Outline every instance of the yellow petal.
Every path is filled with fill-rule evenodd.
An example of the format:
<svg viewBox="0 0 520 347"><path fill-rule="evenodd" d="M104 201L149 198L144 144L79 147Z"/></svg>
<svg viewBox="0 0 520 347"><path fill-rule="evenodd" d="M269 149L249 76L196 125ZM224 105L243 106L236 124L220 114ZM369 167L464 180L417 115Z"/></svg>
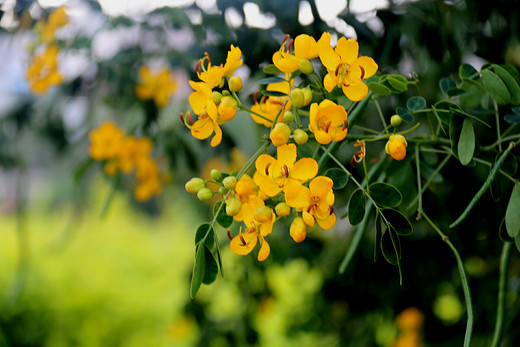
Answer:
<svg viewBox="0 0 520 347"><path fill-rule="evenodd" d="M317 220L318 223L320 227L326 230L328 230L332 228L335 225L336 221L336 217L334 213L331 213L328 218L324 220L318 219Z"/></svg>
<svg viewBox="0 0 520 347"><path fill-rule="evenodd" d="M368 88L365 83L361 82L359 82L359 83L345 87L345 86L342 88L345 95L348 98L352 101L359 101L363 99L367 96L368 92Z"/></svg>
<svg viewBox="0 0 520 347"><path fill-rule="evenodd" d="M358 42L354 39L346 39L345 37L341 37L338 41L335 50L337 54L341 57L341 61L345 62L349 64L353 63L358 57L359 47Z"/></svg>
<svg viewBox="0 0 520 347"><path fill-rule="evenodd" d="M306 34L301 34L296 37L294 43L294 53L298 60L305 59L310 59L317 58L319 54L318 47L317 43L313 37Z"/></svg>
<svg viewBox="0 0 520 347"><path fill-rule="evenodd" d="M325 77L323 82L324 84L325 89L329 92L330 92L336 87L337 83L335 79L334 78L332 73L328 73Z"/></svg>
<svg viewBox="0 0 520 347"><path fill-rule="evenodd" d="M287 167L292 168L297 157L297 149L295 144L291 143L292 144L288 144L281 146L277 147L277 159L278 163L280 166L287 165Z"/></svg>
<svg viewBox="0 0 520 347"><path fill-rule="evenodd" d="M270 247L268 243L265 240L263 236L259 235L259 236L261 243L261 248L258 254L258 261L264 261L269 256L270 252Z"/></svg>
<svg viewBox="0 0 520 347"><path fill-rule="evenodd" d="M256 245L257 241L257 237L256 233L241 233L233 238L230 243L230 248L233 253L240 255L247 255L253 250ZM245 245L244 242L242 242L245 241Z"/></svg>
<svg viewBox="0 0 520 347"><path fill-rule="evenodd" d="M357 59L357 64L359 64L362 68L364 73L363 74L362 79L366 79L372 76L376 73L378 69L378 65L375 62L371 57L363 56L362 56Z"/></svg>
<svg viewBox="0 0 520 347"><path fill-rule="evenodd" d="M306 224L312 227L315 223L315 219L314 218L309 212L303 210L302 217L305 223Z"/></svg>
<svg viewBox="0 0 520 347"><path fill-rule="evenodd" d="M300 210L310 205L311 203L311 191L306 187L302 185L297 186L292 186L285 191L285 195L286 203L290 206Z"/></svg>
<svg viewBox="0 0 520 347"><path fill-rule="evenodd" d="M323 176L318 176L311 181L309 185L309 188L312 193L313 196L317 196L323 199L325 199L329 191L331 191L333 185L333 181L329 177Z"/></svg>
<svg viewBox="0 0 520 347"><path fill-rule="evenodd" d="M220 143L222 139L222 131L219 125L215 122L213 122L213 129L215 133L215 134L211 141L210 145L213 147L215 147L220 144Z"/></svg>
<svg viewBox="0 0 520 347"><path fill-rule="evenodd" d="M276 196L281 190L281 189L273 180L270 176L266 176L262 174L261 174L256 175L255 173L254 179L255 183L259 186L260 190L266 195L270 197Z"/></svg>
<svg viewBox="0 0 520 347"><path fill-rule="evenodd" d="M291 178L299 180L303 183L310 179L314 178L318 171L318 165L315 159L309 158L302 158L295 163L290 173Z"/></svg>
<svg viewBox="0 0 520 347"><path fill-rule="evenodd" d="M318 46L319 54L320 59L329 72L334 72L338 66L341 62L340 56L336 53L330 44L331 37L330 33L325 32L317 42Z"/></svg>
<svg viewBox="0 0 520 347"><path fill-rule="evenodd" d="M316 141L321 144L325 145L329 144L332 140L331 136L327 133L321 130L318 130L314 132Z"/></svg>

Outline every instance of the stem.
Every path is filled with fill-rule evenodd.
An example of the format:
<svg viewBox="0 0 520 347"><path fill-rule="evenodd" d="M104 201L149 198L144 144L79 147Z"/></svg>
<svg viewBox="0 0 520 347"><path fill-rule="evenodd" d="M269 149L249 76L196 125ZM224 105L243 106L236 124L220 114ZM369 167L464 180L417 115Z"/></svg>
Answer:
<svg viewBox="0 0 520 347"><path fill-rule="evenodd" d="M485 151L487 151L491 150L496 146L501 144L502 143L507 142L511 140L515 140L520 138L520 135L516 134L518 135L513 135L506 137L504 137L492 144L488 146L482 146L481 149ZM500 150L501 152L501 149Z"/></svg>
<svg viewBox="0 0 520 347"><path fill-rule="evenodd" d="M370 213L372 209L373 205L367 202L368 208L365 213L364 218L361 223L356 229L353 233L352 239L346 254L339 268L339 273L342 275L351 261L357 249L364 234L368 227L370 219Z"/></svg>
<svg viewBox="0 0 520 347"><path fill-rule="evenodd" d="M475 160L475 162L479 163L492 167L493 165L492 163L485 160L479 158L473 157L473 160ZM514 183L516 183L517 180L502 170L500 169L499 171L502 175L510 180Z"/></svg>
<svg viewBox="0 0 520 347"><path fill-rule="evenodd" d="M246 111L265 120L269 122L273 122L272 120L258 113L253 111L246 107L240 104L239 106L238 104L238 108L244 111Z"/></svg>
<svg viewBox="0 0 520 347"><path fill-rule="evenodd" d="M500 272L498 293L497 304L496 323L492 342L491 347L498 347L500 343L502 336L503 330L505 302L508 273L508 268L511 252L513 242L505 242L502 249L502 253L500 263Z"/></svg>
<svg viewBox="0 0 520 347"><path fill-rule="evenodd" d="M472 302L471 297L468 280L465 272L463 263L457 250L446 235L437 227L426 214L422 211L421 213L424 218L436 232L437 232L444 242L448 244L455 256L457 263L465 298L466 307L468 316L464 341L463 347L469 347L472 333L473 323L474 319L473 314Z"/></svg>
<svg viewBox="0 0 520 347"><path fill-rule="evenodd" d="M384 132L388 133L387 125L385 120L384 117L382 110L377 99L374 98L374 102L378 112L378 114L384 127L386 131Z"/></svg>
<svg viewBox="0 0 520 347"><path fill-rule="evenodd" d="M418 197L417 220L419 219L423 209L422 208L422 195L421 178L420 161L419 157L420 149L420 145L416 145L415 148L415 160L417 176Z"/></svg>
<svg viewBox="0 0 520 347"><path fill-rule="evenodd" d="M501 138L500 123L499 118L499 114L497 102L494 100L493 99L493 103L495 114L496 127L497 135L497 140L500 152L502 151Z"/></svg>

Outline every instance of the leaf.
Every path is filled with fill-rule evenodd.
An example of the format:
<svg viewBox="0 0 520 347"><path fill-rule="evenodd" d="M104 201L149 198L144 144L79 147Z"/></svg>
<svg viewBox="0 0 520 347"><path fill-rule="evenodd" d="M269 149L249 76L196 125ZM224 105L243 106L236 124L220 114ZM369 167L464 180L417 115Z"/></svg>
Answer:
<svg viewBox="0 0 520 347"><path fill-rule="evenodd" d="M516 238L520 233L520 182L516 182L514 187L506 210L505 219L506 229L509 236Z"/></svg>
<svg viewBox="0 0 520 347"><path fill-rule="evenodd" d="M221 202L217 202L214 206L214 215L218 210L220 208L220 210L217 216L216 220L220 226L221 225L225 229L230 227L233 222L233 217L228 215L227 215L226 211L225 206L220 207L221 205L226 203L223 201L219 201Z"/></svg>
<svg viewBox="0 0 520 347"><path fill-rule="evenodd" d="M508 122L514 124L520 124L520 115L514 114L509 114L504 117L504 119Z"/></svg>
<svg viewBox="0 0 520 347"><path fill-rule="evenodd" d="M382 182L377 182L369 185L369 193L372 198L376 204L382 207L395 207L399 205L402 201L402 196L398 189L394 186L388 183Z"/></svg>
<svg viewBox="0 0 520 347"><path fill-rule="evenodd" d="M520 235L516 235L518 236L515 239L515 244L516 246L518 251L520 251Z"/></svg>
<svg viewBox="0 0 520 347"><path fill-rule="evenodd" d="M366 200L365 193L360 189L356 189L350 197L348 205L348 216L350 224L354 226L360 223L363 219L365 215L365 206Z"/></svg>
<svg viewBox="0 0 520 347"><path fill-rule="evenodd" d="M195 261L193 269L190 290L190 294L191 298L194 298L198 291L202 283L204 277L205 269L205 245L199 244L196 249Z"/></svg>
<svg viewBox="0 0 520 347"><path fill-rule="evenodd" d="M208 247L204 246L205 260L205 264L204 275L202 280L202 284L203 283L208 285L215 281L216 277L218 273L218 267L217 262L214 256L211 251Z"/></svg>
<svg viewBox="0 0 520 347"><path fill-rule="evenodd" d="M214 241L214 231L209 229L211 229L210 224L206 223L204 223L199 226L196 232L195 239L195 245L199 244L204 237L206 237L206 239L205 243L211 245ZM208 234L207 238L206 234Z"/></svg>
<svg viewBox="0 0 520 347"><path fill-rule="evenodd" d="M95 161L89 157L89 158L80 164L78 166L74 172L73 175L73 181L76 185L80 183L82 179L88 171L88 170Z"/></svg>
<svg viewBox="0 0 520 347"><path fill-rule="evenodd" d="M420 167L421 175L425 177L428 181L431 178L435 171L435 170L424 161L420 161ZM434 183L442 183L444 179L443 180L443 176L439 173L437 173L432 179L433 184Z"/></svg>
<svg viewBox="0 0 520 347"><path fill-rule="evenodd" d="M458 143L458 153L460 162L464 165L468 165L473 157L475 146L475 136L473 126L471 121L469 118L465 118L463 122L462 128L460 136Z"/></svg>
<svg viewBox="0 0 520 347"><path fill-rule="evenodd" d="M520 104L520 87L513 77L502 67L498 65L492 65L493 68L496 74L499 76L506 86L511 98L511 103L515 105Z"/></svg>
<svg viewBox="0 0 520 347"><path fill-rule="evenodd" d="M394 209L385 209L381 212L386 219L389 224L389 227L395 231L399 235L405 236L410 234L414 231L411 223L406 216L399 211Z"/></svg>
<svg viewBox="0 0 520 347"><path fill-rule="evenodd" d="M287 81L283 78L275 76L271 76L273 77L268 77L261 79L258 81L256 82L259 84L267 84L283 82Z"/></svg>
<svg viewBox="0 0 520 347"><path fill-rule="evenodd" d="M412 112L420 110L426 107L426 101L423 97L417 96L409 99L408 98L407 104L407 108Z"/></svg>
<svg viewBox="0 0 520 347"><path fill-rule="evenodd" d="M280 97L287 96L287 94L282 92L274 91L262 90L261 93L267 96Z"/></svg>
<svg viewBox="0 0 520 347"><path fill-rule="evenodd" d="M393 230L387 229L383 233L381 237L381 241L380 246L383 256L390 264L395 265L399 264L399 259L401 255L400 241L398 237Z"/></svg>
<svg viewBox="0 0 520 347"><path fill-rule="evenodd" d="M445 78L441 78L441 79L439 82L440 89L441 89L443 93L447 94L448 90L453 89L451 88L456 88L456 84L451 78L443 77Z"/></svg>
<svg viewBox="0 0 520 347"><path fill-rule="evenodd" d="M485 89L489 94L497 103L502 104L506 104L510 103L511 99L509 91L504 83L498 75L489 70L481 70L482 77L482 81Z"/></svg>
<svg viewBox="0 0 520 347"><path fill-rule="evenodd" d="M520 107L513 107L512 110L514 113L520 116Z"/></svg>
<svg viewBox="0 0 520 347"><path fill-rule="evenodd" d="M515 239L510 237L507 232L505 226L505 218L503 218L500 225L499 230L499 235L500 239L504 242L514 242L515 240Z"/></svg>
<svg viewBox="0 0 520 347"><path fill-rule="evenodd" d="M367 85L370 90L375 93L382 96L390 95L392 92L388 87L382 84L375 82L371 82Z"/></svg>
<svg viewBox="0 0 520 347"><path fill-rule="evenodd" d="M448 89L446 94L451 98L465 93L467 92L463 89L455 88L452 88Z"/></svg>
<svg viewBox="0 0 520 347"><path fill-rule="evenodd" d="M478 71L472 66L468 64L464 63L465 64L460 65L459 70L459 75L461 79L470 79L474 77L478 74Z"/></svg>
<svg viewBox="0 0 520 347"><path fill-rule="evenodd" d="M271 64L264 67L263 66L263 71L265 74L274 75L281 74L282 72L273 64Z"/></svg>
<svg viewBox="0 0 520 347"><path fill-rule="evenodd" d="M452 117L450 121L449 128L449 135L451 143L451 149L453 154L457 159L458 157L458 145L457 147L458 142L457 140L460 134L460 133L462 126L463 121L461 118L457 117Z"/></svg>
<svg viewBox="0 0 520 347"><path fill-rule="evenodd" d="M388 75L387 81L394 90L396 93L400 93L404 92L408 90L406 78L403 77L399 75Z"/></svg>
<svg viewBox="0 0 520 347"><path fill-rule="evenodd" d="M414 120L414 118L412 114L407 110L403 108L399 107L397 108L396 109L396 113L405 121L410 122Z"/></svg>
<svg viewBox="0 0 520 347"><path fill-rule="evenodd" d="M347 184L349 176L341 169L337 168L330 168L323 174L326 176L332 179L333 181L333 189L340 189L344 188Z"/></svg>

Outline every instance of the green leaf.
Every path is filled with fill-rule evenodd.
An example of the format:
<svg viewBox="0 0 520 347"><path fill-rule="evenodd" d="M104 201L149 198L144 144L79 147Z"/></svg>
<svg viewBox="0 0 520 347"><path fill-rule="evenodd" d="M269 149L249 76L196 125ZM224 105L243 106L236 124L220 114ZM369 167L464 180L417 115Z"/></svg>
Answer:
<svg viewBox="0 0 520 347"><path fill-rule="evenodd" d="M520 107L513 107L512 110L515 114L520 115Z"/></svg>
<svg viewBox="0 0 520 347"><path fill-rule="evenodd" d="M410 234L414 231L411 223L404 214L397 210L393 209L384 209L382 212L383 215L389 223L389 227L395 231L399 235L405 236Z"/></svg>
<svg viewBox="0 0 520 347"><path fill-rule="evenodd" d="M206 234L208 234L205 243L211 245L214 241L214 231L209 229L211 229L211 228L209 223L204 223L199 226L196 232L195 239L195 245L199 244L204 237L206 237Z"/></svg>
<svg viewBox="0 0 520 347"><path fill-rule="evenodd" d="M274 91L262 90L261 93L267 96L280 97L287 96L287 94L282 92Z"/></svg>
<svg viewBox="0 0 520 347"><path fill-rule="evenodd" d="M205 269L205 245L199 244L196 249L195 261L193 269L190 290L190 294L191 298L194 298L198 291L202 283L204 277Z"/></svg>
<svg viewBox="0 0 520 347"><path fill-rule="evenodd" d="M506 104L510 103L511 99L510 94L506 86L500 77L496 74L489 70L481 70L483 85L485 89L489 94L497 103L502 104Z"/></svg>
<svg viewBox="0 0 520 347"><path fill-rule="evenodd" d="M392 92L388 87L382 84L375 82L371 82L367 85L369 89L370 90L375 93L382 96L390 95Z"/></svg>
<svg viewBox="0 0 520 347"><path fill-rule="evenodd" d="M78 184L80 183L82 179L88 171L88 170L92 165L95 161L89 157L89 158L80 164L76 169L73 174L73 180L74 184Z"/></svg>
<svg viewBox="0 0 520 347"><path fill-rule="evenodd" d="M449 128L449 135L451 143L451 148L453 155L457 158L459 157L458 152L458 140L462 126L463 121L461 118L457 117L452 117L450 121Z"/></svg>
<svg viewBox="0 0 520 347"><path fill-rule="evenodd" d="M273 64L269 64L271 65L268 65L263 68L263 72L266 74L273 75L281 74L282 72Z"/></svg>
<svg viewBox="0 0 520 347"><path fill-rule="evenodd" d="M410 122L414 120L414 118L412 114L407 110L403 108L399 107L397 108L396 109L396 113L405 121Z"/></svg>
<svg viewBox="0 0 520 347"><path fill-rule="evenodd" d="M407 80L403 76L397 75L388 75L387 80L387 81L394 90L395 93L400 93L404 92L408 90L407 84Z"/></svg>
<svg viewBox="0 0 520 347"><path fill-rule="evenodd" d="M517 248L518 251L520 251L520 235L517 235L517 237L515 237L515 244Z"/></svg>
<svg viewBox="0 0 520 347"><path fill-rule="evenodd" d="M337 168L329 168L324 174L324 176L331 178L333 181L333 189L340 189L344 188L347 184L349 176L341 169Z"/></svg>
<svg viewBox="0 0 520 347"><path fill-rule="evenodd" d="M505 223L505 218L503 218L499 228L499 235L500 239L504 242L514 242L515 240L515 239L509 236L506 230Z"/></svg>
<svg viewBox="0 0 520 347"><path fill-rule="evenodd" d="M407 104L407 108L412 112L420 110L426 107L426 101L423 97L417 96L409 99L408 98Z"/></svg>
<svg viewBox="0 0 520 347"><path fill-rule="evenodd" d="M520 104L520 87L513 77L502 67L498 65L493 65L493 68L496 74L499 76L506 86L511 98L511 103L515 105Z"/></svg>
<svg viewBox="0 0 520 347"><path fill-rule="evenodd" d="M516 238L520 233L520 182L517 182L514 187L506 210L505 219L506 229L509 236Z"/></svg>
<svg viewBox="0 0 520 347"><path fill-rule="evenodd" d="M218 267L217 262L214 256L211 251L208 247L204 246L205 260L205 264L204 275L202 280L202 284L203 283L208 285L215 281L216 277L218 273Z"/></svg>
<svg viewBox="0 0 520 347"><path fill-rule="evenodd" d="M470 79L476 76L477 76L478 72L474 67L468 64L464 63L465 64L460 65L459 70L459 75L461 79Z"/></svg>
<svg viewBox="0 0 520 347"><path fill-rule="evenodd" d="M447 90L446 94L451 98L465 93L467 92L463 89L455 88L451 88Z"/></svg>
<svg viewBox="0 0 520 347"><path fill-rule="evenodd" d="M428 180L431 178L435 171L434 169L425 162L424 161L420 161L420 167L421 175L423 176ZM442 183L444 179L443 180L443 176L439 173L437 173L432 179L433 184L434 183Z"/></svg>
<svg viewBox="0 0 520 347"><path fill-rule="evenodd" d="M394 186L388 183L382 182L377 182L369 185L369 193L372 198L376 204L382 207L395 207L399 205L402 201L402 196L398 189Z"/></svg>
<svg viewBox="0 0 520 347"><path fill-rule="evenodd" d="M348 216L350 224L354 226L360 223L363 219L365 215L365 210L366 198L364 192L360 189L356 189L350 197L348 205Z"/></svg>
<svg viewBox="0 0 520 347"><path fill-rule="evenodd" d="M214 206L214 214L220 209L216 220L220 226L221 225L225 229L230 227L233 222L233 217L228 215L227 216L226 210L224 205L221 209L219 205L224 204L225 204L224 200L219 202L217 202Z"/></svg>
<svg viewBox="0 0 520 347"><path fill-rule="evenodd" d="M274 76L270 77L268 77L261 79L258 81L256 82L259 84L266 84L277 83L286 81L285 79L280 77Z"/></svg>
<svg viewBox="0 0 520 347"><path fill-rule="evenodd" d="M458 143L458 153L460 162L464 165L468 165L473 157L475 146L475 136L473 126L471 121L469 118L465 118L463 122L462 128L460 136Z"/></svg>
<svg viewBox="0 0 520 347"><path fill-rule="evenodd" d="M401 250L399 238L392 229L386 229L383 233L381 237L381 241L380 245L383 256L390 264L394 265L398 265L401 254Z"/></svg>
<svg viewBox="0 0 520 347"><path fill-rule="evenodd" d="M443 93L447 94L448 90L453 89L451 88L456 88L456 84L451 78L443 77L445 78L441 78L441 79L439 82L440 89L441 89Z"/></svg>
<svg viewBox="0 0 520 347"><path fill-rule="evenodd" d="M504 117L504 119L508 122L514 124L520 124L520 115L514 114L509 114Z"/></svg>

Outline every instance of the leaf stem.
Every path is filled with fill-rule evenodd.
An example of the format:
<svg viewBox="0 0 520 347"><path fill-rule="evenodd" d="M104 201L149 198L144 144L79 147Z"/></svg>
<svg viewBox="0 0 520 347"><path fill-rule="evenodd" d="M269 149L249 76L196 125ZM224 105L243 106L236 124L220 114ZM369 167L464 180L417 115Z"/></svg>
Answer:
<svg viewBox="0 0 520 347"><path fill-rule="evenodd" d="M420 146L418 143L415 147L415 163L417 176L418 198L417 218L415 219L419 220L422 212L422 189L421 184L422 184L421 180L420 159Z"/></svg>
<svg viewBox="0 0 520 347"><path fill-rule="evenodd" d="M499 113L497 101L493 100L494 111L495 115L496 126L497 136L497 140L500 152L502 151L501 136L500 126Z"/></svg>
<svg viewBox="0 0 520 347"><path fill-rule="evenodd" d="M505 302L506 292L508 273L508 269L512 246L513 242L505 242L503 246L502 251L500 263L500 272L497 305L496 321L493 339L492 342L491 347L498 347L500 343L502 336L503 331Z"/></svg>
<svg viewBox="0 0 520 347"><path fill-rule="evenodd" d="M373 98L375 106L376 106L381 122L383 125L386 133L388 133L388 130L386 122L384 118L384 116L381 108L377 99L375 98Z"/></svg>

